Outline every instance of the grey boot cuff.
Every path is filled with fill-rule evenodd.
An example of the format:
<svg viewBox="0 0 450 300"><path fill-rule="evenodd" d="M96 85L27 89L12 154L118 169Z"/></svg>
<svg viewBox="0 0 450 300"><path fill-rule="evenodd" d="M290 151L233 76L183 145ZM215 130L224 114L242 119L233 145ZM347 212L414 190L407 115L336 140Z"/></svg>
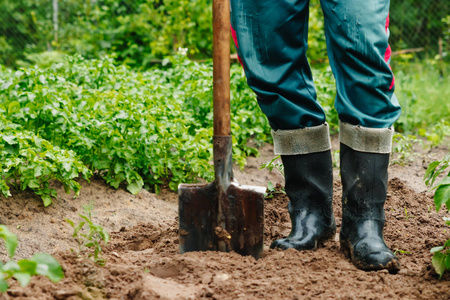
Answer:
<svg viewBox="0 0 450 300"><path fill-rule="evenodd" d="M356 151L374 153L386 154L391 152L393 133L394 135L394 129L392 126L389 128L371 128L359 126L352 125L344 122L340 122L340 130L339 136L340 142L351 148Z"/></svg>
<svg viewBox="0 0 450 300"><path fill-rule="evenodd" d="M329 127L327 123L318 126L287 130L278 130L276 131L272 130L272 134L274 142L274 149L275 155L291 155L306 154L326 151L331 149L331 143L329 133Z"/></svg>

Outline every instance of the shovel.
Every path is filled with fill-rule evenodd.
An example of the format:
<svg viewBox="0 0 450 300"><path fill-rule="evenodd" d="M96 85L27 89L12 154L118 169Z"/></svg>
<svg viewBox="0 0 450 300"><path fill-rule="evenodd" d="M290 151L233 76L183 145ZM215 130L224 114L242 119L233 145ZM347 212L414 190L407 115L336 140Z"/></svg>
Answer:
<svg viewBox="0 0 450 300"><path fill-rule="evenodd" d="M178 192L179 196L179 247L180 253L192 251L205 251L209 250L226 252L233 251L243 255L251 255L257 259L261 256L263 249L264 211L264 187L248 186L239 185L233 178L232 165L232 143L230 117L230 7L229 0L213 0L213 109L214 125L213 150L215 177L215 181L207 184L180 184Z"/></svg>

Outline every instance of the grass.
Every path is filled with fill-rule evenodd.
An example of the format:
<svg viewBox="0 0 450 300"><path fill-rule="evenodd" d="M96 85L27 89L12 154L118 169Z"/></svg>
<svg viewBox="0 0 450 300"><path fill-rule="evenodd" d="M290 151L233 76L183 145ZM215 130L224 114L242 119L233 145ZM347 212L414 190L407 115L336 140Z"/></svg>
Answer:
<svg viewBox="0 0 450 300"><path fill-rule="evenodd" d="M433 60L428 61L401 63L393 67L396 78L396 95L402 107L402 114L396 124L396 129L403 133L412 134L429 135L426 137L437 138L437 136L450 135L450 65L446 64L443 68L443 77L440 73Z"/></svg>

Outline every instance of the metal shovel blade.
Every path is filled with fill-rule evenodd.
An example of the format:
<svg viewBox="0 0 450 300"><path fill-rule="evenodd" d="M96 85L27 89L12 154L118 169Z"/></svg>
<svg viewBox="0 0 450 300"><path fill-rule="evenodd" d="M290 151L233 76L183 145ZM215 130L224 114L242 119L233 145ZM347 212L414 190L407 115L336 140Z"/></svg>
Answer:
<svg viewBox="0 0 450 300"><path fill-rule="evenodd" d="M251 255L257 259L261 257L263 249L264 215L264 194L265 188L247 186L243 186L233 183L224 191L214 183L200 185L190 184L183 184L179 186L179 241L180 253L192 251L234 251L243 255Z"/></svg>
<svg viewBox="0 0 450 300"><path fill-rule="evenodd" d="M213 250L226 252L233 251L243 255L251 255L257 259L261 256L263 249L264 221L264 194L266 189L262 187L238 185L233 179L232 168L232 141L231 136L213 136L215 182L208 184L179 184L179 242L180 252Z"/></svg>

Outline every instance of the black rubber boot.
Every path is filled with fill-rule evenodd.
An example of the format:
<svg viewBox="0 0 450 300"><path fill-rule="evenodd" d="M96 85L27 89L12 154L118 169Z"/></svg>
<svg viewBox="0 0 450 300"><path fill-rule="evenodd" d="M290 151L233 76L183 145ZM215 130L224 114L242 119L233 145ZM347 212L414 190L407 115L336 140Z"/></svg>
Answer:
<svg viewBox="0 0 450 300"><path fill-rule="evenodd" d="M340 233L340 246L346 256L350 258L354 265L363 270L373 270L388 269L390 273L397 273L400 268L399 261L384 242L383 231L385 221L384 204L386 199L388 174L389 154L368 153L356 151L341 143L340 154L340 164L343 189L342 204L342 225Z"/></svg>
<svg viewBox="0 0 450 300"><path fill-rule="evenodd" d="M314 250L324 241L334 236L336 231L336 225L332 208L333 183L332 164L331 152L329 151L300 155L285 155L281 156L284 167L285 177L285 190L290 200L288 208L292 224L292 228L291 232L287 238L276 240L271 244L271 248L278 248L283 249L294 248L298 250Z"/></svg>

